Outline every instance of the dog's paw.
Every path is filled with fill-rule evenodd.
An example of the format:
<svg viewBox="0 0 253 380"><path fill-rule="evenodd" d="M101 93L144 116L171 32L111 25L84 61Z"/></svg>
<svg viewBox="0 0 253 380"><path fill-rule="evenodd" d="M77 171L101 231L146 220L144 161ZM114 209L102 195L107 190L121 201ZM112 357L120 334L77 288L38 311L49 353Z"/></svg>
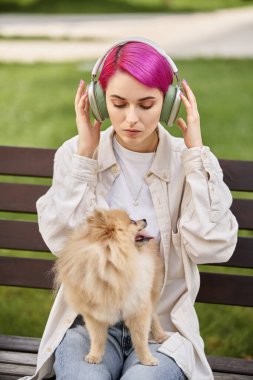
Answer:
<svg viewBox="0 0 253 380"><path fill-rule="evenodd" d="M169 337L165 332L161 334L158 334L153 337L155 342L160 344L167 340Z"/></svg>
<svg viewBox="0 0 253 380"><path fill-rule="evenodd" d="M95 355L90 353L85 356L85 361L91 364L98 364L100 363L102 359L100 355Z"/></svg>
<svg viewBox="0 0 253 380"><path fill-rule="evenodd" d="M151 355L151 356L148 357L141 360L141 363L144 365L151 366L155 366L159 364L159 360Z"/></svg>

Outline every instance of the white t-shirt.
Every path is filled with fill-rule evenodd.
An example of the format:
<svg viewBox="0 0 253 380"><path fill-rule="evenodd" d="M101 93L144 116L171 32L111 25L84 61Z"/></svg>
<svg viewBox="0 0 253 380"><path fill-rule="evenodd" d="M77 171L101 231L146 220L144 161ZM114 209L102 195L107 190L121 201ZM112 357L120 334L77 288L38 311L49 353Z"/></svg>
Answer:
<svg viewBox="0 0 253 380"><path fill-rule="evenodd" d="M142 153L131 151L123 147L114 136L113 143L113 147L116 158L121 168L120 175L116 178L110 191L109 192L106 200L110 208L121 208L127 211L131 219L135 220L146 219L147 223L146 230L148 234L157 239L160 240L160 234L156 216L150 192L148 187L144 180L144 176L149 169L155 156L155 152L149 153ZM134 204L136 200L137 205Z"/></svg>

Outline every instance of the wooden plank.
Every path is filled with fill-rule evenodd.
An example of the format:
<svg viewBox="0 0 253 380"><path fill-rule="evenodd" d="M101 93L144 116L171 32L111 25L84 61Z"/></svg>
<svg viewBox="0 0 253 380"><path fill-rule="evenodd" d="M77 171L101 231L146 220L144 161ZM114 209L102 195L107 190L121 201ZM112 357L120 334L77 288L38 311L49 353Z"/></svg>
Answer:
<svg viewBox="0 0 253 380"><path fill-rule="evenodd" d="M238 358L231 358L211 355L206 357L213 371L218 372L222 372L234 374L249 375L253 376L253 360L249 360Z"/></svg>
<svg viewBox="0 0 253 380"><path fill-rule="evenodd" d="M52 177L53 171L53 161L56 149L30 148L4 146L0 146L0 174L7 175L29 176L40 177Z"/></svg>
<svg viewBox="0 0 253 380"><path fill-rule="evenodd" d="M40 338L28 337L18 336L4 335L0 335L0 350L16 351L28 353L36 353L38 352L39 346L41 340Z"/></svg>
<svg viewBox="0 0 253 380"><path fill-rule="evenodd" d="M24 250L39 251L48 252L49 250L43 240L39 231L37 222L26 221L0 220L0 232L1 230L0 239L0 247L6 249L13 249Z"/></svg>
<svg viewBox="0 0 253 380"><path fill-rule="evenodd" d="M217 266L228 267L249 268L253 268L253 238L251 237L239 237L238 240L235 250L232 256L228 262L222 263L208 264L206 265Z"/></svg>
<svg viewBox="0 0 253 380"><path fill-rule="evenodd" d="M53 285L53 277L52 270L53 260L33 259L28 258L8 257L0 257L1 266L0 264L0 285L27 287L45 289L51 289Z"/></svg>
<svg viewBox="0 0 253 380"><path fill-rule="evenodd" d="M253 290L253 276L246 276L223 274L200 272L201 280L200 290L197 297L197 302L201 302L227 305L248 306L252 307L253 305L252 288Z"/></svg>
<svg viewBox="0 0 253 380"><path fill-rule="evenodd" d="M5 363L19 364L36 366L37 360L37 354L29 353L16 352L8 351L2 351L1 349L0 354L0 362Z"/></svg>
<svg viewBox="0 0 253 380"><path fill-rule="evenodd" d="M245 191L249 192L253 191L253 161L249 161L227 160L221 160L220 158L219 162L222 168L224 176L224 180L230 189L236 191Z"/></svg>
<svg viewBox="0 0 253 380"><path fill-rule="evenodd" d="M22 184L14 183L16 184L10 183L0 183L0 211L15 212L32 213L36 213L36 201L43 195L44 195L49 188L49 186L42 185Z"/></svg>
<svg viewBox="0 0 253 380"><path fill-rule="evenodd" d="M253 217L252 219L253 211L253 200L247 199L234 199L232 205L231 209L234 214L236 217L239 224L239 229L253 230Z"/></svg>
<svg viewBox="0 0 253 380"><path fill-rule="evenodd" d="M214 377L214 380L251 380L253 379L252 376L242 375L237 374L233 374L219 373L215 372L213 373Z"/></svg>
<svg viewBox="0 0 253 380"><path fill-rule="evenodd" d="M19 365L14 364L4 363L0 363L0 379L2 379L2 375L4 374L20 376L25 376L32 375L34 374L36 369L34 366L23 365L17 364Z"/></svg>
<svg viewBox="0 0 253 380"><path fill-rule="evenodd" d="M249 268L253 268L253 238L249 237L239 237L238 240L235 250L232 256L228 262L219 264L217 265L230 267Z"/></svg>
<svg viewBox="0 0 253 380"><path fill-rule="evenodd" d="M0 373L1 377L0 379L3 380L19 380L20 378L20 376L15 375L1 374Z"/></svg>

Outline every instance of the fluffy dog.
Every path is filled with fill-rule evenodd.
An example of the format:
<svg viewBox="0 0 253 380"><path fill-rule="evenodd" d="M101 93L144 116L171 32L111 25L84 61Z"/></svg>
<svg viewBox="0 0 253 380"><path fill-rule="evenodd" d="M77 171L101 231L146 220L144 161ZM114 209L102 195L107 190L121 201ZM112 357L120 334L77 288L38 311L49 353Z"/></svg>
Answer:
<svg viewBox="0 0 253 380"><path fill-rule="evenodd" d="M146 220L132 221L124 210L101 210L96 210L88 217L86 222L75 230L68 239L55 264L56 280L57 284L63 283L63 290L67 301L77 313L82 315L90 337L91 343L90 351L84 359L90 363L100 363L104 353L108 327L123 319L130 331L131 337L136 354L143 365L158 365L158 360L152 356L148 346L148 337L151 329L154 340L160 343L168 338L161 326L155 312L155 307L161 290L163 275L163 263L158 252L158 248L154 240L142 231L147 225Z"/></svg>

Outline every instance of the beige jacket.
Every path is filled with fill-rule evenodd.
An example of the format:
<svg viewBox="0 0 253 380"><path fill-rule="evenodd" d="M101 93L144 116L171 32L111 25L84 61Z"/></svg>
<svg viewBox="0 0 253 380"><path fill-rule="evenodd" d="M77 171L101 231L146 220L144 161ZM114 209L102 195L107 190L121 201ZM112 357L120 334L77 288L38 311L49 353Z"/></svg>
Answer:
<svg viewBox="0 0 253 380"><path fill-rule="evenodd" d="M164 283L158 308L158 312L162 325L170 333L170 338L162 344L159 350L175 359L189 380L212 380L213 376L204 353L204 345L199 332L199 325L194 306L194 302L199 289L200 281L197 264L223 262L230 258L236 245L238 225L235 218L229 209L232 201L230 191L223 181L223 174L218 162L208 147L187 149L182 138L173 137L159 124L159 143L156 155L150 169L146 175L145 180L149 187L160 227L161 237L160 249L165 261ZM105 198L120 170L115 158L112 147L113 128L109 127L101 136L99 148L92 159L77 155L77 136L64 143L55 154L53 184L47 193L37 201L37 206L40 231L50 250L57 256L69 231L85 220L87 215L97 206L108 208ZM62 290L60 288L53 306L43 335L39 351L36 375L25 379L43 379L53 375L52 365L54 358L53 353L76 316L75 312L68 307L63 298Z"/></svg>

